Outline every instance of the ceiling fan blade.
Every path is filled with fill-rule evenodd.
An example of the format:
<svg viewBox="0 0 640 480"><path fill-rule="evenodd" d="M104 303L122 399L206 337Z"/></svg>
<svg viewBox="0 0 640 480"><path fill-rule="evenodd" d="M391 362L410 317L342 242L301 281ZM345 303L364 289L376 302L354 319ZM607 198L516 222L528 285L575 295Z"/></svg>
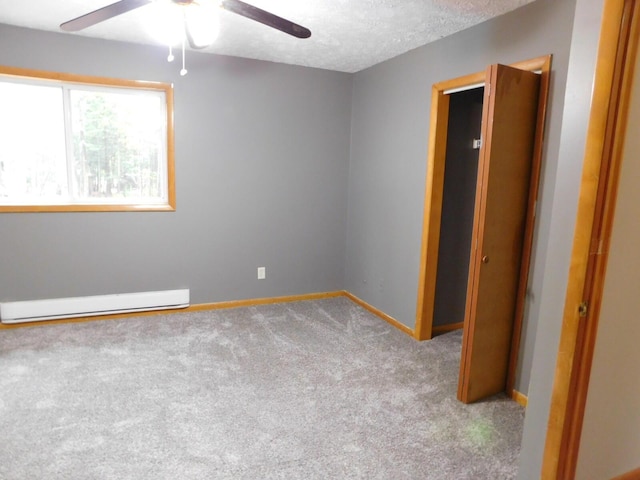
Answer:
<svg viewBox="0 0 640 480"><path fill-rule="evenodd" d="M79 31L91 26L119 15L151 3L153 0L122 0L91 12L61 24L60 29L67 31Z"/></svg>
<svg viewBox="0 0 640 480"><path fill-rule="evenodd" d="M222 6L224 9L237 14L258 22L298 38L307 38L311 36L311 30L276 15L244 2L240 0L222 0Z"/></svg>

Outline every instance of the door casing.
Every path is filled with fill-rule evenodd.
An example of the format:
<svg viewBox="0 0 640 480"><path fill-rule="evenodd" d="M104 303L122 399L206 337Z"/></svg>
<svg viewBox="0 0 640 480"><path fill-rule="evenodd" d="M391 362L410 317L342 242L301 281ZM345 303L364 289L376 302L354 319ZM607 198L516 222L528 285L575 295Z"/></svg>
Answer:
<svg viewBox="0 0 640 480"><path fill-rule="evenodd" d="M541 474L541 478L569 480L575 477L582 427L604 284L621 161L637 50L640 42L640 0L606 0L604 6L585 151L576 221L561 330ZM619 478L637 478L637 470ZM583 303L589 307L582 317L580 307Z"/></svg>
<svg viewBox="0 0 640 480"><path fill-rule="evenodd" d="M448 91L481 85L485 82L486 71L482 71L434 84L432 88L431 111L422 239L416 319L414 335L417 340L427 340L433 338L433 321L436 279L444 183L449 102ZM522 255L521 270L517 296L510 357L505 391L510 395L516 395L513 391L524 311L526 290L533 239L535 212L542 158L542 151L552 56L547 55L509 65L519 69L540 72L540 88L529 196Z"/></svg>

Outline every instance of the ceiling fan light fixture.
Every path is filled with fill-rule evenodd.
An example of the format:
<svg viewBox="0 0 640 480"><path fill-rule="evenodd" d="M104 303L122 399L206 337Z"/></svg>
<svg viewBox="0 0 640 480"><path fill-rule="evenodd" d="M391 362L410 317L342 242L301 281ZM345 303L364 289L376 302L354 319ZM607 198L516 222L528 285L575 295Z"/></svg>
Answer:
<svg viewBox="0 0 640 480"><path fill-rule="evenodd" d="M216 39L219 33L218 12L223 9L298 38L308 38L312 35L309 29L240 0L119 0L113 3L60 24L60 29L69 32L76 32L144 6L152 5L146 28L151 35L163 44L169 46L168 62L175 60L172 47L181 45L183 66L180 75L185 75L187 71L185 66L186 42L190 44L191 48L200 49L211 45Z"/></svg>
<svg viewBox="0 0 640 480"><path fill-rule="evenodd" d="M181 44L185 35L185 23L183 13L183 7L175 3L171 0L155 0L149 8L151 11L147 18L146 25L146 29L152 37L163 45L172 46L176 46Z"/></svg>
<svg viewBox="0 0 640 480"><path fill-rule="evenodd" d="M195 3L183 6L185 28L190 44L193 48L204 48L209 46L214 43L218 36L220 30L218 13L220 8L210 3Z"/></svg>

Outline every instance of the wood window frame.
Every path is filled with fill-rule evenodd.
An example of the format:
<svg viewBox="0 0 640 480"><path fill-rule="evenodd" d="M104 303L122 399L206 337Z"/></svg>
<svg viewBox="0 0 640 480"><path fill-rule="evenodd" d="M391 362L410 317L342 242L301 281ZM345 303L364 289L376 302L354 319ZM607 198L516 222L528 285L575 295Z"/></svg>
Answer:
<svg viewBox="0 0 640 480"><path fill-rule="evenodd" d="M166 154L167 198L165 203L112 203L69 203L30 205L21 204L15 205L0 205L0 213L55 212L96 212L119 211L175 211L176 200L175 187L174 138L173 85L165 83L148 81L119 79L45 71L6 66L0 66L0 75L18 77L43 81L62 82L70 84L117 88L135 89L160 92L165 95L166 103Z"/></svg>

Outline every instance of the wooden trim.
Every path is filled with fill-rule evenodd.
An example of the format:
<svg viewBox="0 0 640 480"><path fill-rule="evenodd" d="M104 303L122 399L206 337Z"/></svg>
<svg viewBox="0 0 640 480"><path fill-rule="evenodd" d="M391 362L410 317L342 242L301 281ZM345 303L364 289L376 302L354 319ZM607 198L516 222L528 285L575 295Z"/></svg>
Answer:
<svg viewBox="0 0 640 480"><path fill-rule="evenodd" d="M433 90L444 93L445 91L472 86L486 81L485 71L482 71L447 80L436 83L433 86Z"/></svg>
<svg viewBox="0 0 640 480"><path fill-rule="evenodd" d="M434 306L441 216L442 212L442 197L444 186L444 169L448 120L449 98L444 91L477 84L486 80L486 72L479 72L434 84L432 88L431 112L424 209L420 267L415 328L415 339L426 340L433 337L433 312ZM506 382L508 391L512 390L514 385L524 313L525 299L533 240L535 213L543 151L544 130L551 71L551 54L511 64L512 67L530 71L541 71L540 99L530 186L529 204L526 222L518 297L514 320L509 369Z"/></svg>
<svg viewBox="0 0 640 480"><path fill-rule="evenodd" d="M444 93L445 91L482 84L486 82L486 71L482 71L435 83L432 89ZM543 74L548 67L549 69L552 55L546 55L510 64L509 66L523 70L532 71L541 71Z"/></svg>
<svg viewBox="0 0 640 480"><path fill-rule="evenodd" d="M537 202L542 164L547 105L550 86L550 78L552 62L552 55L517 64L517 68L533 71L541 70L538 110L536 125L536 133L534 141L534 151L532 159L527 214L523 238L522 258L514 318L511 347L506 383L506 392L513 391L515 384L523 323L526 303L526 293L529 277L531 256L533 248L534 231L536 216Z"/></svg>
<svg viewBox="0 0 640 480"><path fill-rule="evenodd" d="M528 404L528 397L520 392L512 388L510 398L520 405L526 408Z"/></svg>
<svg viewBox="0 0 640 480"><path fill-rule="evenodd" d="M638 468L615 477L610 480L639 480L640 478L640 467L638 467Z"/></svg>
<svg viewBox="0 0 640 480"><path fill-rule="evenodd" d="M167 153L167 170L168 196L167 200L168 204L166 210L171 211L175 211L176 207L175 167L175 150L174 97L173 85L165 84L169 88L165 88L166 102Z"/></svg>
<svg viewBox="0 0 640 480"><path fill-rule="evenodd" d="M638 10L640 3L633 1L605 0L584 161L563 319L542 467L542 478L570 480L575 476L576 466L599 312L613 211L615 200L630 88L638 39ZM591 304L586 323L579 318L578 307L583 300Z"/></svg>
<svg viewBox="0 0 640 480"><path fill-rule="evenodd" d="M416 340L427 340L432 338L433 334L432 328L435 303L435 287L436 283L440 230L444 184L444 173L448 127L449 105L449 96L443 93L448 87L434 85L432 89L432 107L431 112L428 156L421 253L415 336Z"/></svg>
<svg viewBox="0 0 640 480"><path fill-rule="evenodd" d="M77 204L43 205L0 205L0 213L32 213L75 212L122 212L145 211L175 211L175 207L169 203L166 204L116 204L112 205L104 204ZM171 201L171 187L169 190L169 202ZM173 202L175 205L175 191L173 194L174 199Z"/></svg>
<svg viewBox="0 0 640 480"><path fill-rule="evenodd" d="M380 310L374 307L347 291L343 291L342 294L365 309L374 314L405 333L410 336L414 338L414 331L410 328L400 322L392 317L386 314Z"/></svg>
<svg viewBox="0 0 640 480"><path fill-rule="evenodd" d="M344 291L335 291L331 292L313 293L289 296L271 297L219 302L193 305L183 311L194 311L213 310L235 308L246 307L269 304L284 303L332 298L344 296Z"/></svg>
<svg viewBox="0 0 640 480"><path fill-rule="evenodd" d="M81 84L90 84L106 86L131 88L163 91L167 91L173 88L171 84L161 82L112 78L56 72L7 66L0 65L0 75L36 78L42 80L48 80L54 82L63 82Z"/></svg>
<svg viewBox="0 0 640 480"><path fill-rule="evenodd" d="M0 213L58 212L96 212L119 211L175 211L176 200L175 187L174 134L173 85L168 83L89 76L13 67L0 65L0 76L30 78L57 83L61 82L82 85L92 85L164 92L166 101L167 167L167 180L168 184L167 203L155 204L59 204L47 205L0 205Z"/></svg>
<svg viewBox="0 0 640 480"><path fill-rule="evenodd" d="M158 310L144 311L106 315L99 315L83 317L63 318L52 320L33 321L29 322L8 324L0 323L0 330L5 330L34 327L58 325L73 323L83 323L106 320L112 320L135 317L159 315L164 314L180 313L188 310L188 308L176 309Z"/></svg>
<svg viewBox="0 0 640 480"><path fill-rule="evenodd" d="M434 337L440 335L453 331L465 328L464 327L464 322L459 322L457 323L435 326L431 329Z"/></svg>
<svg viewBox="0 0 640 480"><path fill-rule="evenodd" d="M332 298L343 296L369 311L410 336L414 336L413 330L347 291L332 291L288 296L270 297L208 303L191 305L187 308L136 312L108 315L72 318L13 324L0 324L0 330L72 323L82 323L101 320L110 320L144 316L224 309L245 307L269 304L284 303Z"/></svg>
<svg viewBox="0 0 640 480"><path fill-rule="evenodd" d="M187 307L180 309L154 310L148 311L144 311L106 315L100 315L83 317L63 318L52 320L33 321L29 322L8 324L0 323L0 330L9 330L14 329L36 327L58 325L74 323L86 323L96 321L113 320L136 317L149 316L167 314L179 313L187 311Z"/></svg>
<svg viewBox="0 0 640 480"><path fill-rule="evenodd" d="M342 296L347 296L345 291L313 293L289 296L273 297L228 301L212 303L197 304L181 309L174 309L147 311L95 316L81 317L31 322L12 324L4 324L0 323L0 330L72 323L82 323L100 320L110 320L144 316L148 316L211 310L235 308L278 303L284 303L331 298Z"/></svg>
<svg viewBox="0 0 640 480"><path fill-rule="evenodd" d="M567 480L575 478L585 408L599 319L615 209L627 122L627 117L635 69L636 53L639 32L638 17L638 1L625 1L624 6L622 24L615 63L609 114L607 120L602 160L599 178L585 281L582 299L587 301L590 310L587 322L579 322L578 328L575 370L570 381L570 397L567 407L571 428L565 431L561 448L561 473Z"/></svg>

